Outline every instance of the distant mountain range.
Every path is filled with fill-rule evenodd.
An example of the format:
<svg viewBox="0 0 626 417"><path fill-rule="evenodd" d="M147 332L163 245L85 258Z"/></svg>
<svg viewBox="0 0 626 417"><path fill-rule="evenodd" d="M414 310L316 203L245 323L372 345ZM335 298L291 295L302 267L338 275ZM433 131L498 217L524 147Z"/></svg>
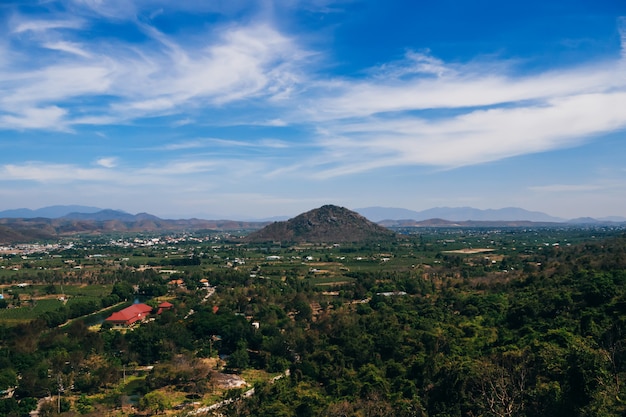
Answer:
<svg viewBox="0 0 626 417"><path fill-rule="evenodd" d="M378 222L390 220L408 220L421 221L433 219L442 219L450 221L520 221L543 222L557 222L579 224L587 224L613 222L626 222L626 217L617 216L598 218L585 217L574 219L566 219L552 216L542 212L530 211L520 208L513 207L483 210L470 207L438 207L420 211L416 211L402 208L380 207L367 207L353 210L371 221ZM0 211L0 218L46 218L53 219L62 218L86 220L121 220L125 221L146 220L162 220L157 217L147 213L131 214L120 210L104 209L96 207L76 205L55 205L34 210L25 208ZM254 222L262 222L288 220L287 216L250 221Z"/></svg>
<svg viewBox="0 0 626 417"><path fill-rule="evenodd" d="M261 229L268 222L251 222L227 220L210 220L192 219L168 220L144 213L134 215L119 210L101 210L90 213L67 212L56 207L49 212L62 215L60 217L50 218L40 216L41 213L47 213L46 209L25 212L40 214L35 217L0 217L0 244L6 244L57 239L61 237L82 234L88 234L92 235L117 232L128 233L146 232L187 231L207 230L216 231L247 231ZM70 210L76 207L71 205Z"/></svg>
<svg viewBox="0 0 626 417"><path fill-rule="evenodd" d="M419 222L432 219L441 219L453 222L478 221L519 222L518 221L581 224L592 224L612 222L626 222L626 218L617 216L594 219L590 217L579 218L569 220L552 216L542 212L530 211L521 208L511 207L499 209L488 209L484 210L468 207L441 207L433 208L422 211L416 211L400 208L374 207L355 209L355 211L375 222L383 222L393 220L413 220Z"/></svg>
<svg viewBox="0 0 626 417"><path fill-rule="evenodd" d="M371 220L378 222L386 220L411 220L420 221L432 219L444 219L450 221L520 221L545 222L564 222L565 219L551 216L542 212L530 211L519 208L512 207L499 209L490 209L484 210L468 207L438 207L429 209L422 211L415 211L399 208L369 207L355 210Z"/></svg>
<svg viewBox="0 0 626 417"><path fill-rule="evenodd" d="M66 216L72 213L78 213L89 214L102 211L103 209L95 207L76 205L55 205L33 210L26 208L22 208L0 211L0 218L37 218L37 217L54 219Z"/></svg>
<svg viewBox="0 0 626 417"><path fill-rule="evenodd" d="M147 213L131 214L123 211L84 206L51 206L36 210L24 209L0 211L0 244L57 238L79 233L139 232L162 231L203 230L226 231L243 230L252 231L260 229L271 222L263 221L212 220L192 219L166 220ZM396 208L370 207L354 210L354 214L388 228L401 227L504 227L567 225L626 224L626 218L616 217L596 219L587 217L569 220L560 219L540 212L529 211L519 208L511 208L483 210L467 207L455 208L445 207L419 211ZM273 232L277 236L287 233L291 225L284 222L278 222L275 228L288 227L284 231L269 230L266 237L270 239ZM292 236L296 240L302 238L298 234L307 227L303 222ZM318 222L311 216L319 214L307 212L306 222ZM331 239L330 232L324 232L324 239L339 241L339 235ZM370 231L371 227L361 224L364 229ZM350 217L341 215L345 219Z"/></svg>

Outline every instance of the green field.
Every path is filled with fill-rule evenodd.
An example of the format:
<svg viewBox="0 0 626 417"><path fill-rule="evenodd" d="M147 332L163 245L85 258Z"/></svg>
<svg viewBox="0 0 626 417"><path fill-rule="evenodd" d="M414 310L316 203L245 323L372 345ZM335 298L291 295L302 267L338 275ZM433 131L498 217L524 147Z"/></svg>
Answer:
<svg viewBox="0 0 626 417"><path fill-rule="evenodd" d="M109 295L111 292L112 285L66 285L62 286L63 294L67 299L66 303L58 299L60 297L61 286L55 286L59 294L44 295L46 286L40 285L34 285L23 288L13 287L8 290L4 290L5 297L10 301L15 294L20 295L20 307L8 308L0 310L0 324L12 325L33 320L44 313L57 310L63 306L70 308L73 304L84 302L93 301L99 305L103 296Z"/></svg>
<svg viewBox="0 0 626 417"><path fill-rule="evenodd" d="M13 324L33 320L43 313L56 310L64 304L61 301L54 299L35 300L34 305L29 301L23 302L21 307L0 310L0 323L7 324Z"/></svg>

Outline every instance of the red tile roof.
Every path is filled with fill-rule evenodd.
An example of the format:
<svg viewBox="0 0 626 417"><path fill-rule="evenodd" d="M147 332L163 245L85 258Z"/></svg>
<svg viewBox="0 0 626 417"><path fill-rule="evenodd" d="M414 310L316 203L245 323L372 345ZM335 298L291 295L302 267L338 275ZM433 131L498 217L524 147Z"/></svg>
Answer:
<svg viewBox="0 0 626 417"><path fill-rule="evenodd" d="M138 321L142 320L149 315L152 311L152 307L145 304L140 303L138 304L134 304L120 311L114 313L109 317L105 321L113 322L114 323L130 325Z"/></svg>
<svg viewBox="0 0 626 417"><path fill-rule="evenodd" d="M174 305L166 301L163 301L165 302L160 303L158 307L157 315L159 315L165 310L170 310L173 306Z"/></svg>

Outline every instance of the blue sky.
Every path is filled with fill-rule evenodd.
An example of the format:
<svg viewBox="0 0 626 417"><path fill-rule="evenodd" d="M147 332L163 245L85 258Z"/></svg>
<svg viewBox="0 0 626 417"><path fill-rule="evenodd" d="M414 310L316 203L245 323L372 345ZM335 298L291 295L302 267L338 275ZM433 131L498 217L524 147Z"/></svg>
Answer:
<svg viewBox="0 0 626 417"><path fill-rule="evenodd" d="M35 208L59 204L81 204L163 216L246 219L295 214L330 203L352 208L383 206L422 210L438 206L487 208L520 207L562 217L626 215L626 2L620 0L568 1L385 1L275 0L243 1L95 0L7 0L0 4L0 209Z"/></svg>

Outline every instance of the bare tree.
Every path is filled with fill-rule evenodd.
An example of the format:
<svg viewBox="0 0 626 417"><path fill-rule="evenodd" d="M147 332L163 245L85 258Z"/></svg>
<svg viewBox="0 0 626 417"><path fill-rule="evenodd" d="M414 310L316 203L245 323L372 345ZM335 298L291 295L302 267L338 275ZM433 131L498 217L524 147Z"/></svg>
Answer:
<svg viewBox="0 0 626 417"><path fill-rule="evenodd" d="M515 351L495 356L490 362L485 362L481 363L481 369L479 375L479 390L482 396L482 403L488 415L500 417L512 417L521 415L524 408L524 396L528 381L528 365L525 360L523 351Z"/></svg>

